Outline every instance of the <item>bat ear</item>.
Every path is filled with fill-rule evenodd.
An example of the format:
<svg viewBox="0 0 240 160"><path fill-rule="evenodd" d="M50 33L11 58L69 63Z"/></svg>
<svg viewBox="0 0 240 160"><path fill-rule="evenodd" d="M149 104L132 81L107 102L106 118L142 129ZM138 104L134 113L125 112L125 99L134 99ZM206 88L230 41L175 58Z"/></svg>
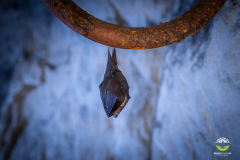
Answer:
<svg viewBox="0 0 240 160"><path fill-rule="evenodd" d="M115 47L114 47L112 55L112 61L115 66L117 66L117 60Z"/></svg>

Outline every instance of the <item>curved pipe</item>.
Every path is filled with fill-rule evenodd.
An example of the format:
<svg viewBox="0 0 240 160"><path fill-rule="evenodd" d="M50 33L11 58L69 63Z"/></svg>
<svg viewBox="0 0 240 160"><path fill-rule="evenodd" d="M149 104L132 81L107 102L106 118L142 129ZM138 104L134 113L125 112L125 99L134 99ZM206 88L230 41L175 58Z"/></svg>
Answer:
<svg viewBox="0 0 240 160"><path fill-rule="evenodd" d="M103 44L114 47L126 49L147 49L160 47L164 46L184 40L187 36L193 35L210 22L213 17L217 14L226 1L227 0L199 0L193 7L177 18L165 23L160 23L156 25L148 27L125 27L120 25L116 25L108 23L96 18L85 11L79 7L73 2L70 0L42 0L43 2L55 16L73 30L81 35L94 41Z"/></svg>

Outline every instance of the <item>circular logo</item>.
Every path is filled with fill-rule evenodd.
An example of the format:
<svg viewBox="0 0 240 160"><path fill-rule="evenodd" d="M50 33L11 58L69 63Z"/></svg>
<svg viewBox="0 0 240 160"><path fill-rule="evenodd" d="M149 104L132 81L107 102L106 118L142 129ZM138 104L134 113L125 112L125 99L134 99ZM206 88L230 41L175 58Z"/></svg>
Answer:
<svg viewBox="0 0 240 160"><path fill-rule="evenodd" d="M219 151L225 151L229 149L227 148L229 148L231 143L229 141L227 138L222 137L220 138L215 142L216 146Z"/></svg>

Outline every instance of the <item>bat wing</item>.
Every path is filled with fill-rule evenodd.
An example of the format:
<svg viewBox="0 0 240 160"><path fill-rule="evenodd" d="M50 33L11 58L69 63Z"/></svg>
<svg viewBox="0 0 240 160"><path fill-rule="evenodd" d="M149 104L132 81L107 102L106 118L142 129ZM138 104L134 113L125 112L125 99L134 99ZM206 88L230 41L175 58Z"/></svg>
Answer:
<svg viewBox="0 0 240 160"><path fill-rule="evenodd" d="M110 80L111 80L110 77L106 77L99 86L100 92L100 94L102 102L103 105L105 110L106 110L107 106L106 101L107 97L107 93L106 88Z"/></svg>
<svg viewBox="0 0 240 160"><path fill-rule="evenodd" d="M122 90L123 94L120 95L122 96L119 96L122 101L119 101L120 105L119 103L119 106L114 113L113 117L114 116L116 118L125 106L129 100L130 98L129 91L129 87L127 81L124 76L121 72L116 72L114 75L114 77L118 83Z"/></svg>
<svg viewBox="0 0 240 160"><path fill-rule="evenodd" d="M107 91L107 96L106 103L106 107L105 111L108 117L111 117L113 113L112 114L114 106L114 105L117 100L117 97L108 90Z"/></svg>
<svg viewBox="0 0 240 160"><path fill-rule="evenodd" d="M100 94L103 105L106 113L108 117L111 117L116 110L117 110L117 105L120 103L116 103L119 96L119 95L124 92L118 88L120 87L118 83L114 78L106 77L103 81L99 86L100 90Z"/></svg>
<svg viewBox="0 0 240 160"><path fill-rule="evenodd" d="M130 98L127 98L127 96L125 94L124 97L121 98L124 98L124 101L121 103L120 104L116 111L114 112L113 116L116 118L125 106Z"/></svg>
<svg viewBox="0 0 240 160"><path fill-rule="evenodd" d="M118 110L119 106L120 108L121 106L125 100L125 94L122 88L119 84L117 80L113 77L109 83L106 88L106 90L112 94L116 97L117 97L117 98L114 103L115 104L111 105L111 109L110 107L108 111L108 116L113 116L111 115L115 114L115 111Z"/></svg>
<svg viewBox="0 0 240 160"><path fill-rule="evenodd" d="M129 92L129 86L126 79L122 73L123 72L117 72L114 76L114 77L122 88L124 93L125 93L128 99L130 99Z"/></svg>

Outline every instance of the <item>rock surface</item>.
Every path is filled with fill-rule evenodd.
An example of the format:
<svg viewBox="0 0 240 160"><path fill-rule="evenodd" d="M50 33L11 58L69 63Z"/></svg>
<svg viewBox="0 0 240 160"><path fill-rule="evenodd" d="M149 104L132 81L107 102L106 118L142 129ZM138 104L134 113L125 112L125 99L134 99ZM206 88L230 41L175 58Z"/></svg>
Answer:
<svg viewBox="0 0 240 160"><path fill-rule="evenodd" d="M211 23L195 35L187 38L183 42L156 49L146 50L127 50L117 49L118 63L120 69L129 83L131 100L117 118L107 118L102 105L98 86L102 81L107 61L107 47L89 40L77 34L62 23L39 1L30 1L10 0L0 3L0 29L1 33L0 42L0 159L35 159L164 159L168 160L183 159L218 159L227 157L217 157L212 153L217 151L215 143L218 138L225 137L231 142L228 159L240 159L240 153L240 84L240 2L236 0L228 0L219 13L214 18ZM146 1L130 0L117 1L109 0L91 0L85 1L75 0L76 4L96 17L109 22L126 26L145 26L154 25L175 18L190 8L197 0Z"/></svg>

